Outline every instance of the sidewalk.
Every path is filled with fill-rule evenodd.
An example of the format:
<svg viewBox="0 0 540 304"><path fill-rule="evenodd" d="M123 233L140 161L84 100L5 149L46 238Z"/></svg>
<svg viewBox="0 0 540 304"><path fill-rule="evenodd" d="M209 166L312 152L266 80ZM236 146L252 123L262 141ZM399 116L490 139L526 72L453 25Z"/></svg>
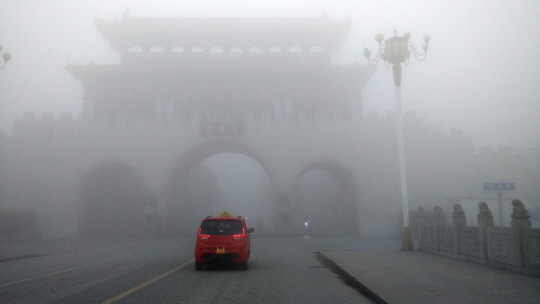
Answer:
<svg viewBox="0 0 540 304"><path fill-rule="evenodd" d="M353 251L321 251L322 258L326 258L330 260L329 264L334 264L334 269L343 276L347 277L363 288L369 294L374 294L379 303L506 303L540 303L540 278L516 273L505 270L418 251L389 251L375 252Z"/></svg>

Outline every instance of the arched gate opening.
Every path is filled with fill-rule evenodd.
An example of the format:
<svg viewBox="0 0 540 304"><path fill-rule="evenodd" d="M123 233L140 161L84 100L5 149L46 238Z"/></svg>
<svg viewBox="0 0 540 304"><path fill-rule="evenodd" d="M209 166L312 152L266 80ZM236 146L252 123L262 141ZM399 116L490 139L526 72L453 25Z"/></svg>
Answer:
<svg viewBox="0 0 540 304"><path fill-rule="evenodd" d="M358 235L359 231L359 212L358 191L354 177L348 169L337 163L328 161L320 161L307 166L299 175L291 189L293 204L294 208L291 208L291 222L299 231L306 220L311 226L311 233L315 235Z"/></svg>
<svg viewBox="0 0 540 304"><path fill-rule="evenodd" d="M211 215L216 215L225 209L236 215L248 216L253 224L258 216L273 217L273 214L268 214L272 207L274 188L275 183L269 167L260 154L243 144L235 141L223 140L210 140L202 143L192 148L177 161L172 170L167 183L167 207L166 230L168 234L193 233L204 216ZM239 176L229 172L216 172L213 163L224 157L229 159L248 158L248 166L257 165L266 176L261 176L260 171L255 178L267 180L267 187L271 190L265 190L258 195L271 207L263 208L253 207L258 203L256 199L245 202L234 201L234 195L231 195L230 187L240 187L238 184ZM255 189L237 188L237 192L255 191Z"/></svg>

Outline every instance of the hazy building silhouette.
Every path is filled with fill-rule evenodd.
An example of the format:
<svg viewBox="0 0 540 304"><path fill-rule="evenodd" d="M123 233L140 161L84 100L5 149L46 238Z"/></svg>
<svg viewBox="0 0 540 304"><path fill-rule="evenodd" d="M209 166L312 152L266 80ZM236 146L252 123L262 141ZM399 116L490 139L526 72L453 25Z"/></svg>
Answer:
<svg viewBox="0 0 540 304"><path fill-rule="evenodd" d="M41 238L85 236L92 237L145 235L145 206L149 193L155 196L158 222L164 234L192 233L190 220L206 213L198 209L198 200L210 209L219 197L212 174L204 170L195 175L206 195L189 194L191 173L201 161L215 154L232 152L244 154L259 163L269 175L272 194L267 196L270 212L264 213L265 233L272 227L295 227L305 216L301 210L318 210L328 215L313 216L322 223L314 223L313 233L339 234L348 233L369 236L391 236L400 234L402 222L395 112L380 118L377 113L362 114L362 89L374 73L372 68L360 64L336 65L331 63L332 54L340 49L350 30L350 20L332 21L326 16L315 18L133 18L127 15L116 21L95 20L96 27L122 59L119 65L67 65L66 69L84 86L83 111L77 119L63 112L58 120L50 113L39 116L26 112L23 119L15 122L12 136L2 138L1 153L0 197L5 211L36 211ZM482 195L481 183L500 180L517 182L516 196L526 201L536 196L534 180L517 156L474 154L472 139L456 130L449 133L429 129L423 120L408 112L405 118L405 145L410 207L443 205L448 197ZM319 170L327 172L340 184L339 200L311 204L294 184L307 173ZM287 204L281 204L279 197L288 197Z"/></svg>

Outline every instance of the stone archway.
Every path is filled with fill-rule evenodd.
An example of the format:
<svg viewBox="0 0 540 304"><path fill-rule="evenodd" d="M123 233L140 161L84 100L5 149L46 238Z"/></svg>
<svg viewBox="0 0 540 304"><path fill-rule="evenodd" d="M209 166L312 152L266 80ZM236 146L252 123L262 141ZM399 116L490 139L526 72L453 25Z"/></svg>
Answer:
<svg viewBox="0 0 540 304"><path fill-rule="evenodd" d="M101 164L87 172L83 178L80 191L79 229L78 233L81 238L129 237L141 236L145 228L145 205L151 197L147 183L134 168L117 161L109 161Z"/></svg>
<svg viewBox="0 0 540 304"><path fill-rule="evenodd" d="M359 204L360 192L357 185L356 179L349 169L339 163L331 161L320 161L309 164L296 176L295 183L291 188L293 206L290 218L294 227L300 227L301 223L305 221L313 221L313 234L326 235L359 235ZM330 190L320 187L314 187L317 193L307 194L300 190L299 180L304 176L319 171L326 173L332 181L325 180L324 185L330 185Z"/></svg>
<svg viewBox="0 0 540 304"><path fill-rule="evenodd" d="M273 192L275 192L276 184L271 169L260 153L242 143L231 140L216 139L203 142L195 146L182 155L176 162L168 178L166 191L167 195L167 208L166 225L165 229L168 234L187 233L193 233L193 225L197 224L202 219L197 217L202 215L201 207L206 210L216 207L210 204L204 206L197 205L197 202L191 202L190 197L186 197L190 186L190 174L197 165L207 158L217 154L226 153L236 153L244 155L252 159L260 165L268 174ZM208 183L208 187L212 187L215 183L211 179ZM211 193L214 189L208 189Z"/></svg>

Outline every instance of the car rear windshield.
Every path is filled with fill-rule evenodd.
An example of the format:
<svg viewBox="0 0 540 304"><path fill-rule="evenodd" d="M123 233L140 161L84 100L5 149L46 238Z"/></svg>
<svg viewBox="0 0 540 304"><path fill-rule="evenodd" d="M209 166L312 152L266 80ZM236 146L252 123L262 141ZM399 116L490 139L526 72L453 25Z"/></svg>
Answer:
<svg viewBox="0 0 540 304"><path fill-rule="evenodd" d="M227 235L240 234L242 233L243 223L239 220L206 220L201 223L200 229L202 234L216 235Z"/></svg>

